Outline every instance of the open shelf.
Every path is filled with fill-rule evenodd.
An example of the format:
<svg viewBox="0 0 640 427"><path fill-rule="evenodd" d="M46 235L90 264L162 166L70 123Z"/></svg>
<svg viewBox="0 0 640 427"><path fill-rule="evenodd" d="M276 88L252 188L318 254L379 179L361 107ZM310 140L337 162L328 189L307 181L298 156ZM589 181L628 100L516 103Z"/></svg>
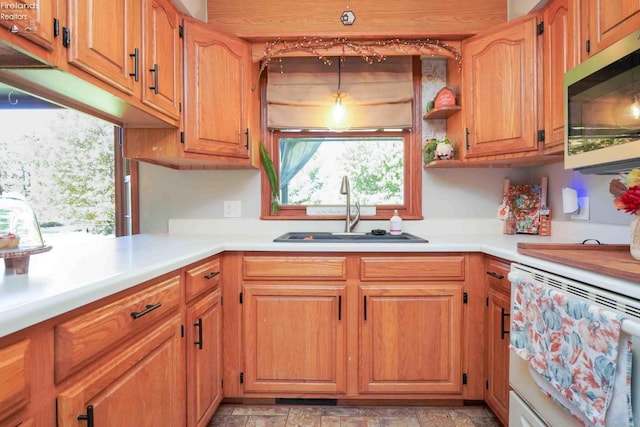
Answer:
<svg viewBox="0 0 640 427"><path fill-rule="evenodd" d="M434 108L429 111L422 117L426 120L433 119L445 119L451 116L461 110L461 106L457 106L447 106L438 108Z"/></svg>
<svg viewBox="0 0 640 427"><path fill-rule="evenodd" d="M547 155L545 156L522 157L473 160L434 160L424 165L425 169L434 168L432 169L453 168L505 168L518 167L541 166L560 162L564 159L562 155Z"/></svg>

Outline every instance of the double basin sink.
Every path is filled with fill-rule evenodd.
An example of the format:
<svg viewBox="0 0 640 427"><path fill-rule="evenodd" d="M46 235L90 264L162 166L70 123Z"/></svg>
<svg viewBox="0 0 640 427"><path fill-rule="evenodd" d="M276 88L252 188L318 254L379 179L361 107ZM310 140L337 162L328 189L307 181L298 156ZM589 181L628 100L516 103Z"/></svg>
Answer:
<svg viewBox="0 0 640 427"><path fill-rule="evenodd" d="M422 238L408 233L403 233L400 235L392 235L388 233L382 234L351 232L353 233L311 232L289 232L277 237L273 242L320 243L366 243L370 242L381 243L428 243L428 240Z"/></svg>

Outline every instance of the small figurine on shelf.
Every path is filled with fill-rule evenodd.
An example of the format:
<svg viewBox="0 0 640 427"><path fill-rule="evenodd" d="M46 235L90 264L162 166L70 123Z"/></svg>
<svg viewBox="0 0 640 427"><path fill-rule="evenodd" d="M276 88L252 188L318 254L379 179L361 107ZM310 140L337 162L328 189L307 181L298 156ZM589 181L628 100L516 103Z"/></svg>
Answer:
<svg viewBox="0 0 640 427"><path fill-rule="evenodd" d="M453 146L446 136L443 140L438 140L435 152L437 159L442 160L450 160L454 159L455 151Z"/></svg>

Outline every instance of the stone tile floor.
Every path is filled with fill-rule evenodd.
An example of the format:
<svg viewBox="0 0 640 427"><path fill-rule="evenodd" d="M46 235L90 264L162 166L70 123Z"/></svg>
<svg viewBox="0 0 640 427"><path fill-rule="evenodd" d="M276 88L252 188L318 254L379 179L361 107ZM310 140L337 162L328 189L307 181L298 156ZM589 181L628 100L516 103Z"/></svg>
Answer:
<svg viewBox="0 0 640 427"><path fill-rule="evenodd" d="M501 427L500 423L491 411L483 406L447 407L362 407L327 406L272 405L243 405L223 404L217 410L208 427L220 426L229 427L468 427Z"/></svg>

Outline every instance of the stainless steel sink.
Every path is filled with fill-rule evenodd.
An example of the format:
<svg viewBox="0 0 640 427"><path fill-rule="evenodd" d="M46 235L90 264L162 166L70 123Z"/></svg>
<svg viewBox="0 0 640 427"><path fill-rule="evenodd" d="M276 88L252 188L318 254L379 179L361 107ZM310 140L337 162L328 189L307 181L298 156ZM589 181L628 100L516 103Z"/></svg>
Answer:
<svg viewBox="0 0 640 427"><path fill-rule="evenodd" d="M422 238L408 233L404 233L400 235L391 235L389 234L379 235L371 233L343 233L321 232L289 232L277 237L273 242L326 243L332 242L341 243L365 243L369 242L392 243L428 243L428 240Z"/></svg>

